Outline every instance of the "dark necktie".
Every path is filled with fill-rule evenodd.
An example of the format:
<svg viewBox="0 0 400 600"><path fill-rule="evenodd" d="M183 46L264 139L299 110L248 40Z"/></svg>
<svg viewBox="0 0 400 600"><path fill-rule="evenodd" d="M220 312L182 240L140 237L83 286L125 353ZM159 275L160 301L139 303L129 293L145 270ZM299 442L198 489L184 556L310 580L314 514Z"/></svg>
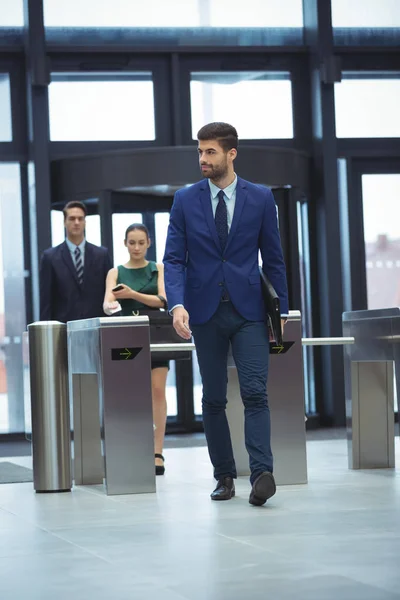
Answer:
<svg viewBox="0 0 400 600"><path fill-rule="evenodd" d="M226 245L228 237L228 219L227 208L226 203L224 199L225 195L223 190L220 190L218 194L219 201L216 208L215 217L215 223L217 232L221 247L222 252L224 252Z"/></svg>
<svg viewBox="0 0 400 600"><path fill-rule="evenodd" d="M83 280L83 265L81 251L79 247L77 246L75 250L75 264L78 281L80 285L82 284Z"/></svg>

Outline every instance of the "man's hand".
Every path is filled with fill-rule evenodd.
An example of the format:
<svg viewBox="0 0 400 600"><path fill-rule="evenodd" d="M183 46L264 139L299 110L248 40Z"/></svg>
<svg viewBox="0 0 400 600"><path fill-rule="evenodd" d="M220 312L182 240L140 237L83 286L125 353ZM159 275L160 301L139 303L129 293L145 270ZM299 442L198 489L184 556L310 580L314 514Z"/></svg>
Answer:
<svg viewBox="0 0 400 600"><path fill-rule="evenodd" d="M173 325L178 335L184 339L189 340L191 339L191 332L189 326L189 315L187 311L182 307L176 307L173 311Z"/></svg>

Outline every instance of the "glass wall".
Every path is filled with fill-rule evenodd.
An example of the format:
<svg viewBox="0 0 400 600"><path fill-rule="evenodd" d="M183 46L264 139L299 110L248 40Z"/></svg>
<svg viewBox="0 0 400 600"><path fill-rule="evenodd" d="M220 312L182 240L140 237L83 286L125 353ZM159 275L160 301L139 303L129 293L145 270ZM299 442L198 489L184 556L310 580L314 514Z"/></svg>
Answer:
<svg viewBox="0 0 400 600"><path fill-rule="evenodd" d="M22 228L22 218L20 176L20 169L17 163L0 163L0 433L10 433L24 431L24 397L22 351L22 334L26 329L24 255L24 240Z"/></svg>
<svg viewBox="0 0 400 600"><path fill-rule="evenodd" d="M50 135L51 141L107 141L154 140L156 135L154 116L154 100L152 76L151 72L125 73L122 79L118 74L72 75L54 74L49 89Z"/></svg>
<svg viewBox="0 0 400 600"><path fill-rule="evenodd" d="M379 74L365 73L344 73L342 82L335 84L335 100L336 128L337 138L377 138L389 138L400 137L400 74L387 72Z"/></svg>
<svg viewBox="0 0 400 600"><path fill-rule="evenodd" d="M254 139L293 138L293 126L292 93L290 77L290 73L281 73L246 71L238 72L192 72L190 86L191 98L192 138L197 139L197 132L204 123L215 121L222 121L234 123L240 139Z"/></svg>

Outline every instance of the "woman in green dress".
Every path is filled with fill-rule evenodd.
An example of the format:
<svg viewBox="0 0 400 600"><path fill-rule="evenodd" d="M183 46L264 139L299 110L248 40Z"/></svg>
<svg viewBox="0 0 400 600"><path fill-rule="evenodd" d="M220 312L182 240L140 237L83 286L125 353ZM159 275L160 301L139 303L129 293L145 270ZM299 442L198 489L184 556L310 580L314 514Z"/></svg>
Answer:
<svg viewBox="0 0 400 600"><path fill-rule="evenodd" d="M106 314L112 314L121 307L119 314L130 317L136 311L143 309L158 309L166 307L163 269L163 265L146 259L146 252L150 245L149 231L143 224L133 224L127 228L124 242L130 257L128 262L110 270L106 280L106 289L103 308ZM155 466L157 475L163 475L165 471L164 464L164 458L162 454L165 432L167 411L166 396L166 382L168 371L168 361L152 359L151 363L153 415L155 428L154 432L155 440ZM112 291L118 285L122 286L121 291Z"/></svg>

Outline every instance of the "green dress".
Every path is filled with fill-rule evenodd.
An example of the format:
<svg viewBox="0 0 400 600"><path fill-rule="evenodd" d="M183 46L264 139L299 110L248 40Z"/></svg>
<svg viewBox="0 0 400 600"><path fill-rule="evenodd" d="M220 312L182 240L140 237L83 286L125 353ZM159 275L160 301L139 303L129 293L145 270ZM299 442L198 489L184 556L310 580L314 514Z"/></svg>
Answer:
<svg viewBox="0 0 400 600"><path fill-rule="evenodd" d="M158 295L158 271L156 263L150 260L146 267L136 269L132 268L127 268L123 266L118 266L118 273L117 284L123 284L140 293L152 295ZM121 312L123 316L132 316L133 313L141 309L150 309L150 307L133 299L118 299L122 310ZM169 367L169 360L155 360L152 356L151 363L152 369L159 368Z"/></svg>
<svg viewBox="0 0 400 600"><path fill-rule="evenodd" d="M158 271L156 263L153 261L149 261L148 265L144 267L136 269L134 268L127 268L123 266L118 266L118 275L117 284L123 284L135 291L143 294L156 295L158 294ZM132 316L132 313L141 309L150 309L150 307L134 299L120 299L119 302L121 306L123 316Z"/></svg>

